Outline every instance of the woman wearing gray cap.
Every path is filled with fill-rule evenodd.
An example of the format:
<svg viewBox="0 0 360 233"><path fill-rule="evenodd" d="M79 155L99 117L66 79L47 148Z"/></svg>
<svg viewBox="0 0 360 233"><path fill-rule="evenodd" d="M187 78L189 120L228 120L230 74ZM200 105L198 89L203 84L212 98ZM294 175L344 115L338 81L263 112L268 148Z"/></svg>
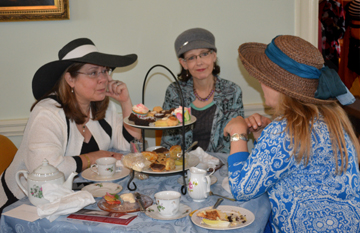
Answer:
<svg viewBox="0 0 360 233"><path fill-rule="evenodd" d="M123 117L129 116L133 108L126 84L117 80L113 80L110 75L111 69L128 66L137 61L137 54L129 54L125 56L100 53L93 42L86 38L79 38L68 43L58 52L59 59L48 63L39 68L32 79L32 90L36 101L32 107L29 119L26 126L21 144L11 164L1 175L0 194L0 216L4 207L25 196L15 181L15 175L17 171L24 169L31 172L39 166L44 159L64 173L67 178L74 170L78 173L90 167L98 158L111 156L117 159L121 158L122 154L107 151L112 148L125 151L130 149L130 141L136 138L141 138L140 130L123 124ZM122 109L122 115L118 114L114 103L109 101L110 96L119 103ZM20 177L21 182L25 181L24 177Z"/></svg>
<svg viewBox="0 0 360 233"><path fill-rule="evenodd" d="M175 51L181 65L181 71L179 74L180 85L184 101L185 107L191 107L191 112L197 119L193 129L187 128L185 136L186 148L194 141L198 141L198 144L204 151L215 152L229 153L230 147L230 138L223 136L223 130L227 123L233 118L239 116L244 116L242 97L242 92L239 86L234 83L219 77L220 67L216 64L217 56L217 49L215 46L215 38L212 33L207 30L200 28L192 28L181 33L177 38L175 42ZM181 103L176 83L171 83L167 89L163 106L163 109L177 108ZM179 130L167 130L163 132L162 142L162 146L169 148L173 145L181 145L181 134Z"/></svg>

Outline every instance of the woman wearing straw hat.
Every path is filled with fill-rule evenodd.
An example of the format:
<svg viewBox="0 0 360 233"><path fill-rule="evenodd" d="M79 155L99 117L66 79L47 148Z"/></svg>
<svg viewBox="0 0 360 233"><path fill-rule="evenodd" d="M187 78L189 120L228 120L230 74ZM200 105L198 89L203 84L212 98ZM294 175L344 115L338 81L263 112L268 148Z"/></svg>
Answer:
<svg viewBox="0 0 360 233"><path fill-rule="evenodd" d="M257 114L246 119L239 117L231 120L224 130L224 135L246 135L250 131L255 131L254 136L257 142L249 157L246 140L231 141L231 154L228 159L229 173L229 182L232 193L237 200L248 200L259 196L264 193L268 194L272 207L270 219L273 232L360 232L360 226L360 178L358 164L359 144L346 114L337 101L344 105L353 103L354 98L343 84L335 71L323 66L324 60L318 49L303 39L293 36L278 36L268 45L257 43L244 43L239 48L239 56L246 70L261 83L266 101L274 110L274 120L266 126L264 118Z"/></svg>
<svg viewBox="0 0 360 233"><path fill-rule="evenodd" d="M200 28L192 28L181 33L177 38L175 42L175 51L181 65L181 71L179 75L180 86L184 100L185 107L191 107L191 114L197 118L197 122L192 130L188 129L185 135L186 148L194 141L198 141L198 146L206 151L215 152L229 153L230 147L229 138L223 137L222 133L225 126L231 118L238 116L244 116L242 100L242 92L239 86L234 83L219 77L220 69L216 62L217 58L217 49L215 46L215 37L210 31ZM164 109L177 108L181 103L176 83L171 83L167 89L163 106ZM173 145L181 145L181 133L177 130L167 130L163 132L162 145L169 148Z"/></svg>
<svg viewBox="0 0 360 233"><path fill-rule="evenodd" d="M132 104L126 85L120 81L112 80L110 75L111 69L130 65L137 60L137 55L131 54L123 56L106 54L98 52L93 42L86 38L80 38L67 43L59 52L59 60L48 63L39 68L33 77L32 90L36 101L32 107L30 116L24 132L23 140L14 159L9 167L4 172L1 177L0 200L0 213L5 206L25 196L15 182L15 173L19 170L24 169L31 172L38 167L45 158L54 166L64 173L66 178L72 171L80 172L90 167L98 158L112 156L120 160L121 154L107 151L112 148L119 150L130 150L130 141L141 136L140 130L124 125L122 119L131 113ZM109 101L109 96L118 101L122 109L122 116L118 115L114 104Z"/></svg>

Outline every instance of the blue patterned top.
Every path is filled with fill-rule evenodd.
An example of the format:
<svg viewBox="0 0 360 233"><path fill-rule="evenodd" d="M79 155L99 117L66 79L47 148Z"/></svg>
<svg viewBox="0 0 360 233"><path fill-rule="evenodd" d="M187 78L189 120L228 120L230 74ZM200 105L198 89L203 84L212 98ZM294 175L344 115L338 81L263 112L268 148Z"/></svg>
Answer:
<svg viewBox="0 0 360 233"><path fill-rule="evenodd" d="M229 137L223 137L223 131L227 123L233 118L239 116L244 116L244 113L242 99L242 92L240 87L234 83L216 76L216 81L213 102L215 103L216 107L210 138L210 142L206 151L211 152L230 153L230 146ZM181 99L179 98L178 89L175 82L171 84L167 88L163 105L163 109L178 108L181 104ZM161 145L165 147L169 148L173 145L182 145L181 137L181 131L177 129L175 130L164 130L163 133ZM185 107L189 107L190 105L196 98L193 92L193 78L191 78L186 82L179 82L184 100ZM193 141L192 132L191 128L187 126L185 136L185 148L189 147Z"/></svg>
<svg viewBox="0 0 360 233"><path fill-rule="evenodd" d="M322 120L315 122L311 138L312 152L308 165L305 167L302 161L299 165L295 160L290 147L290 139L288 134L284 132L288 121L284 119L280 121L273 121L263 131L249 157L249 152L238 152L228 157L229 175L229 181L232 193L237 200L247 200L257 197L266 192L271 202L272 210L271 220L273 232L360 232L360 190L358 161L355 149L348 135L345 135L347 149L349 154L347 172L336 176L335 171L336 167L328 129L326 123Z"/></svg>

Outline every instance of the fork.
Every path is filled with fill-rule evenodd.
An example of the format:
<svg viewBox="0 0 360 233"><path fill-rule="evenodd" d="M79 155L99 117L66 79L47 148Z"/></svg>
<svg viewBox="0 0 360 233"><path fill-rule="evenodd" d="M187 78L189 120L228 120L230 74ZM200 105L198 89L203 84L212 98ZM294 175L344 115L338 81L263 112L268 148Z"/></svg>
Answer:
<svg viewBox="0 0 360 233"><path fill-rule="evenodd" d="M231 201L237 201L233 198L231 198L223 196L216 194L214 194L211 190L209 193L210 196L217 196L227 199Z"/></svg>

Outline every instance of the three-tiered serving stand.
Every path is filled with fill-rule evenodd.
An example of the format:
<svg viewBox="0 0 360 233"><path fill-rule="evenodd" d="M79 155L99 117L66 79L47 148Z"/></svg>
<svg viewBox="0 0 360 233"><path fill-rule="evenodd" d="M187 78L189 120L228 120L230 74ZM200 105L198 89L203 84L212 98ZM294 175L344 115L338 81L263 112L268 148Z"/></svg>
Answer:
<svg viewBox="0 0 360 233"><path fill-rule="evenodd" d="M146 82L149 74L153 69L157 67L161 67L167 70L172 76L176 82L181 102L182 110L182 122L181 126L182 130L182 146L181 144L183 156L182 171L181 171L183 179L183 184L181 188L181 192L184 196L185 195L187 191L186 187L185 174L186 171L185 166L185 130L184 109L184 101L181 89L179 83L179 82L175 75L166 66L159 64L152 66L146 74L143 84L142 93L142 104L144 104L145 103L144 98L144 94ZM134 188L131 188L130 185L133 180L135 175L134 176L135 171L131 169L129 183L128 181L127 188L131 191L135 191L137 188L136 184L133 181ZM145 129L142 127L143 149L144 151L145 149ZM195 123L195 121L191 123L186 125L190 125Z"/></svg>

